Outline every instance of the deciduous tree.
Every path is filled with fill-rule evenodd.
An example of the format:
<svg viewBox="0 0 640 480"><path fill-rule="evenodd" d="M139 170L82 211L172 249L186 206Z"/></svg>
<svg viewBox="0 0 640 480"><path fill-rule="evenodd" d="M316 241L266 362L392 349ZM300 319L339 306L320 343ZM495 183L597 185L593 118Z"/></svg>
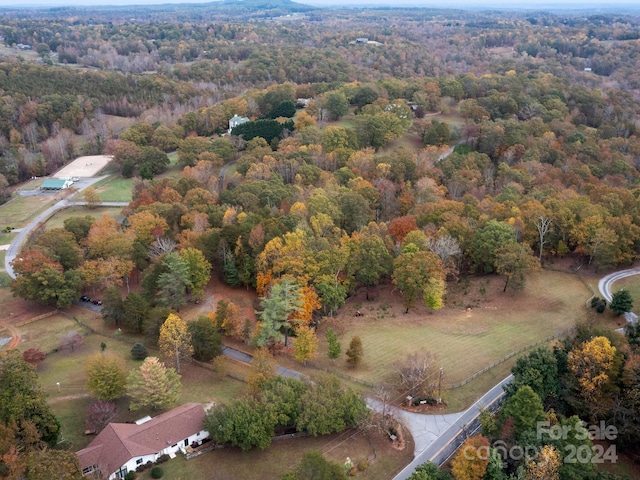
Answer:
<svg viewBox="0 0 640 480"><path fill-rule="evenodd" d="M577 381L578 393L580 396L589 401L594 401L601 391L604 386L609 382L611 370L614 364L614 359L616 352L616 348L612 346L608 338L602 336L598 336L583 343L571 350L568 355L567 364L569 370L575 377Z"/></svg>
<svg viewBox="0 0 640 480"><path fill-rule="evenodd" d="M317 353L318 345L318 341L314 329L308 326L302 326L296 328L296 337L294 347L294 356L296 360L306 365L306 361L315 357Z"/></svg>
<svg viewBox="0 0 640 480"><path fill-rule="evenodd" d="M60 425L46 401L46 395L40 386L38 379L33 367L23 360L19 351L13 350L0 353L0 424L6 425L13 421L17 426L17 436L21 439L17 447L27 447L36 445L41 441L52 447L56 445L60 430ZM27 429L30 425L34 425L37 433L35 438L23 430Z"/></svg>
<svg viewBox="0 0 640 480"><path fill-rule="evenodd" d="M480 480L484 477L489 461L488 456L482 453L488 453L489 449L489 441L481 435L477 435L467 439L453 459L451 465L452 472L456 480Z"/></svg>
<svg viewBox="0 0 640 480"><path fill-rule="evenodd" d="M358 336L354 336L351 341L349 347L345 353L347 358L346 363L352 368L357 368L361 362L364 355L364 353L361 339Z"/></svg>
<svg viewBox="0 0 640 480"><path fill-rule="evenodd" d="M200 250L193 248L187 248L180 251L179 254L188 267L191 292L192 299L200 301L204 299L204 288L210 280L212 267Z"/></svg>
<svg viewBox="0 0 640 480"><path fill-rule="evenodd" d="M524 289L526 278L527 275L540 269L539 260L534 257L529 245L521 243L509 243L496 249L495 254L495 268L497 273L506 277L506 281L503 290L504 293L509 286L512 290L520 290Z"/></svg>
<svg viewBox="0 0 640 480"><path fill-rule="evenodd" d="M525 479L528 480L558 480L560 475L559 469L562 462L561 457L557 450L552 446L548 445L544 445L538 452L536 457L528 460L526 464Z"/></svg>
<svg viewBox="0 0 640 480"><path fill-rule="evenodd" d="M101 354L92 355L87 361L85 368L85 372L87 376L87 387L95 398L102 401L114 400L123 396L126 391L127 372L124 361L119 357L113 354Z"/></svg>
<svg viewBox="0 0 640 480"><path fill-rule="evenodd" d="M276 375L276 365L272 356L266 348L259 348L254 353L251 363L251 369L246 380L250 391L256 393L260 391L266 383Z"/></svg>
<svg viewBox="0 0 640 480"><path fill-rule="evenodd" d="M96 190L93 186L90 186L84 190L83 195L83 201L87 203L87 208L92 209L96 208L101 202L100 196Z"/></svg>
<svg viewBox="0 0 640 480"><path fill-rule="evenodd" d="M115 403L107 401L98 401L93 403L88 407L85 425L87 430L95 432L99 432L107 426L110 422L116 418L117 412L117 407Z"/></svg>
<svg viewBox="0 0 640 480"><path fill-rule="evenodd" d="M516 239L514 230L512 226L504 222L500 222L496 220L490 220L487 224L476 231L471 241L469 248L469 253L474 263L476 270L482 273L490 273L494 271L496 260L496 253L499 248L510 243L515 243Z"/></svg>
<svg viewBox="0 0 640 480"><path fill-rule="evenodd" d="M439 257L433 253L419 250L414 244L407 244L403 249L401 254L394 261L393 282L402 293L407 312L421 293L426 305L434 309L442 308L442 300L446 286L444 277L445 273Z"/></svg>
<svg viewBox="0 0 640 480"><path fill-rule="evenodd" d="M31 348L23 352L23 359L28 363L33 366L37 368L40 363L46 358L46 354L38 349L36 348Z"/></svg>
<svg viewBox="0 0 640 480"><path fill-rule="evenodd" d="M182 318L175 314L170 314L165 321L160 329L160 333L158 342L158 346L162 355L174 363L177 372L180 373L181 364L189 359L194 354L194 349L191 343L191 336L189 333L186 322Z"/></svg>
<svg viewBox="0 0 640 480"><path fill-rule="evenodd" d="M341 431L345 429L356 425L369 414L364 401L358 394L351 390L344 390L336 376L322 374L314 378L313 384L309 384L306 392L302 394L300 402L302 409L296 426L299 431L305 430L314 435L323 435Z"/></svg>
<svg viewBox="0 0 640 480"><path fill-rule="evenodd" d="M398 383L400 387L408 392L411 396L420 396L425 395L434 399L437 395L438 385L440 378L440 370L436 362L436 357L430 352L426 351L422 351L407 355L406 359L397 365L398 371Z"/></svg>
<svg viewBox="0 0 640 480"><path fill-rule="evenodd" d="M194 358L199 361L208 362L221 353L222 349L222 340L221 336L213 322L207 315L200 315L197 320L193 321L188 324L188 330L191 336L191 345L193 346Z"/></svg>
<svg viewBox="0 0 640 480"><path fill-rule="evenodd" d="M149 406L155 409L162 408L168 408L177 402L181 393L180 375L172 368L166 368L164 364L159 361L157 357L147 357L142 364L139 369L132 370L129 374L127 392L131 398L130 409L135 410L145 406Z"/></svg>
<svg viewBox="0 0 640 480"><path fill-rule="evenodd" d="M24 476L25 480L49 480L55 478L61 480L83 480L82 470L78 458L74 452L66 450L50 449L46 448L32 451L27 455L27 461Z"/></svg>

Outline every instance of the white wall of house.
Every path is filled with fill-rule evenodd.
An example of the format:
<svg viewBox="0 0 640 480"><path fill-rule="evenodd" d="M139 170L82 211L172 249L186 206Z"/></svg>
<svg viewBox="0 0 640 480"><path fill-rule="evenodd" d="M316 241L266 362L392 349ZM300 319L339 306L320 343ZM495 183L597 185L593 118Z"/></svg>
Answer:
<svg viewBox="0 0 640 480"><path fill-rule="evenodd" d="M190 445L194 442L201 443L209 434L207 431L203 430L186 438L181 439L175 444L167 446L166 448L155 454L136 457L132 458L118 470L122 472L125 466L127 471L123 473L134 471L141 465L143 465L150 461L150 462L154 463L161 455L175 453L183 451L185 447ZM114 480L118 478L116 471L109 476L109 480Z"/></svg>

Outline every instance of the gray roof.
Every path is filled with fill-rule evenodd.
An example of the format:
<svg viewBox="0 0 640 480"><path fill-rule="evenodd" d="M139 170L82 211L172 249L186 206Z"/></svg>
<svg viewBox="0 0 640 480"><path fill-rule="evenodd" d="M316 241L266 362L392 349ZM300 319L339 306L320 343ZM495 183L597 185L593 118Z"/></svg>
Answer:
<svg viewBox="0 0 640 480"><path fill-rule="evenodd" d="M48 178L43 181L40 187L42 189L47 189L58 190L63 189L67 180L54 178Z"/></svg>

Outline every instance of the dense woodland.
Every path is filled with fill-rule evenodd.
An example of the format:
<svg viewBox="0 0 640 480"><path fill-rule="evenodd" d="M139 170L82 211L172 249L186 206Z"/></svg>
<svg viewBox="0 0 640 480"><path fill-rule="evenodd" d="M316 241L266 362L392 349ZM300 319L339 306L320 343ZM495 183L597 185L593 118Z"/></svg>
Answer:
<svg viewBox="0 0 640 480"><path fill-rule="evenodd" d="M640 253L640 144L637 117L640 108L639 17L629 15L467 12L440 10L314 10L283 3L273 10L255 9L250 21L239 21L242 12L225 3L219 9L193 6L166 24L167 11L152 9L145 20L129 11L51 9L43 12L1 10L0 34L6 46L0 53L0 186L6 199L13 184L54 171L80 153L110 153L124 177L133 177L133 199L121 224L109 218L71 218L64 227L36 234L14 265L18 277L11 287L16 295L42 303L66 307L84 288L103 292L105 318L118 326L146 334L154 343L170 311L201 298L211 275L219 275L230 285L256 289L261 299L258 324L221 319L217 325L226 334L276 350L291 333L307 334L322 315L331 315L359 288L393 282L409 310L419 301L436 311L446 305L447 284L466 274L501 274L505 289L522 290L527 274L549 261L570 255L579 264L605 268L632 264ZM637 412L624 393L629 387L621 376L635 355L620 347L616 378L620 404ZM169 166L167 152L177 151L180 175L153 180ZM225 135L234 114L251 120ZM617 414L607 409L587 412L593 419ZM567 414L584 413L567 398ZM637 436L629 435L624 447L637 449ZM32 62L17 45L31 46ZM118 116L130 119L128 128L119 127ZM592 478L586 472L560 478Z"/></svg>

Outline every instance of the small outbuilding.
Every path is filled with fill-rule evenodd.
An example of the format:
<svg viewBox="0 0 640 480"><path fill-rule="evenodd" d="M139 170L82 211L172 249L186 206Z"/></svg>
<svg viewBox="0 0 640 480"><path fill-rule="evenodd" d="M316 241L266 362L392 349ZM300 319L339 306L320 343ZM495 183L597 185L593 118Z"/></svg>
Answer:
<svg viewBox="0 0 640 480"><path fill-rule="evenodd" d="M74 182L70 179L47 178L43 182L40 187L41 190L62 190L70 187Z"/></svg>

